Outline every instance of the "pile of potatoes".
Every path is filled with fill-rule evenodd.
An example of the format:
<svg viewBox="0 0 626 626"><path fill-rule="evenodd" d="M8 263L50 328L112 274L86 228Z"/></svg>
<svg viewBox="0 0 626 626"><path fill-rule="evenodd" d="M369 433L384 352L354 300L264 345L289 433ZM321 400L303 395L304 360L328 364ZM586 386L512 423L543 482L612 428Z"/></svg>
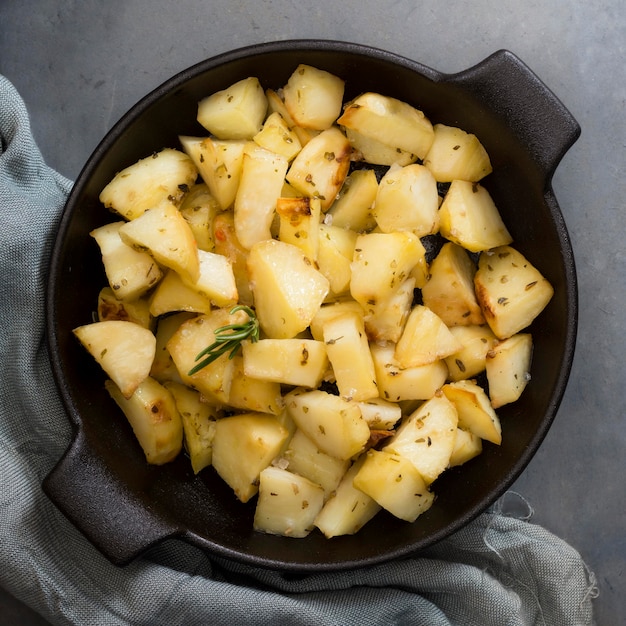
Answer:
<svg viewBox="0 0 626 626"><path fill-rule="evenodd" d="M430 486L443 471L480 455L483 443L501 444L501 425L495 409L517 400L528 383L533 339L526 329L552 298L554 288L517 249L489 193L479 182L492 171L489 156L477 137L461 129L432 122L416 107L380 93L365 93L344 103L344 80L326 71L301 64L279 90L266 89L252 76L199 101L197 118L206 135L180 137L180 146L149 155L119 172L102 191L100 200L118 219L91 232L100 249L108 283L100 291L97 321L75 328L75 335L107 373L106 389L127 417L149 463L166 464L185 450L196 474L211 465L242 503L256 497L255 530L301 538L317 528L327 537L355 533L382 508L410 523L431 506L435 496ZM259 341L244 340L237 354L223 355L192 375L197 355L215 341L215 332L230 324L246 324L250 316L237 305L249 306L261 327ZM433 258L428 258L423 238L437 234L445 241ZM486 387L475 381L485 371Z"/></svg>

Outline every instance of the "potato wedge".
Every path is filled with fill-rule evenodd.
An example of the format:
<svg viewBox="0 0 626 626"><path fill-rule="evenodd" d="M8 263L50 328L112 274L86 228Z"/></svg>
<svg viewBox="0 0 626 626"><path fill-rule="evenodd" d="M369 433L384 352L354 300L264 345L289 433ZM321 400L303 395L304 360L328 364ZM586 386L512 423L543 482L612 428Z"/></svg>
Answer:
<svg viewBox="0 0 626 626"><path fill-rule="evenodd" d="M444 359L449 373L449 380L456 381L472 378L485 370L487 354L496 343L497 339L487 324L479 326L456 326L450 327L450 331L458 341L462 344L462 348Z"/></svg>
<svg viewBox="0 0 626 626"><path fill-rule="evenodd" d="M321 223L318 228L318 252L317 261L320 272L329 280L329 292L332 297L343 296L349 293L351 277L351 266L357 237L357 233L351 230Z"/></svg>
<svg viewBox="0 0 626 626"><path fill-rule="evenodd" d="M156 341L155 355L150 372L150 376L163 384L168 381L182 382L180 375L167 348L167 342L184 322L196 316L191 312L181 312L159 317L155 333Z"/></svg>
<svg viewBox="0 0 626 626"><path fill-rule="evenodd" d="M117 320L128 321L133 322L149 330L153 330L154 320L150 313L148 300L144 298L128 301L118 300L110 287L105 287L99 291L98 300L98 321Z"/></svg>
<svg viewBox="0 0 626 626"><path fill-rule="evenodd" d="M366 332L369 340L378 342L385 341L397 343L401 337L413 304L416 282L413 276L406 279L390 296L365 307L365 314L364 319Z"/></svg>
<svg viewBox="0 0 626 626"><path fill-rule="evenodd" d="M387 144L379 140L361 133L354 129L348 128L344 128L347 137L355 152L355 160L361 160L371 164L387 166L398 165L402 166L417 162L417 155L405 150Z"/></svg>
<svg viewBox="0 0 626 626"><path fill-rule="evenodd" d="M298 135L292 130L279 112L273 111L266 119L261 130L253 137L254 142L261 147L271 152L281 155L289 161L292 161L302 148Z"/></svg>
<svg viewBox="0 0 626 626"><path fill-rule="evenodd" d="M210 192L206 183L200 183L193 186L185 196L180 206L180 212L190 226L199 250L214 251L215 245L213 237L213 222L216 216L221 210L221 206L214 196Z"/></svg>
<svg viewBox="0 0 626 626"><path fill-rule="evenodd" d="M279 197L276 203L276 212L279 217L279 239L284 242L299 247L312 262L317 261L320 245L320 227L321 205L319 199L315 198L301 197L292 198L286 197Z"/></svg>
<svg viewBox="0 0 626 626"><path fill-rule="evenodd" d="M227 257L217 253L202 250L198 250L199 270L199 278L195 281L186 281L187 286L196 291L219 307L229 307L235 305L239 298L232 263Z"/></svg>
<svg viewBox="0 0 626 626"><path fill-rule="evenodd" d="M178 382L168 381L163 386L171 393L182 421L185 449L189 456L193 472L197 474L203 469L211 465L212 455L212 444L215 433L215 422L219 415L218 410L213 406L203 401L200 393Z"/></svg>
<svg viewBox="0 0 626 626"><path fill-rule="evenodd" d="M482 453L482 439L470 431L459 428L456 434L455 445L450 458L450 467L455 467L463 464L474 458Z"/></svg>
<svg viewBox="0 0 626 626"><path fill-rule="evenodd" d="M240 410L273 414L278 415L284 411L284 402L281 391L281 386L278 382L253 378L245 374L243 356L239 354L233 358L234 368L228 402L229 406Z"/></svg>
<svg viewBox="0 0 626 626"><path fill-rule="evenodd" d="M204 313L209 314L214 307L210 299L199 291L190 286L173 270L168 270L150 297L149 306L150 313L155 317L161 316L169 313L182 311Z"/></svg>
<svg viewBox="0 0 626 626"><path fill-rule="evenodd" d="M160 465L170 462L181 452L183 440L183 425L172 395L169 391L154 379L147 377L139 385L131 397L126 397L112 380L105 381L105 388L128 420L149 464Z"/></svg>
<svg viewBox="0 0 626 626"><path fill-rule="evenodd" d="M199 391L209 402L219 405L227 405L234 371L234 362L226 353L202 369L192 375L188 375L197 363L196 358L198 354L214 342L216 330L228 324L246 322L247 316L242 310L231 315L228 309L215 309L211 313L197 316L183 323L167 342L166 346L175 364L183 383Z"/></svg>
<svg viewBox="0 0 626 626"><path fill-rule="evenodd" d="M230 210L217 215L214 220L213 224L214 230L215 252L222 255L230 260L232 267L240 303L250 306L253 304L253 297L249 281L247 266L248 250L242 246L237 237L234 222L234 215Z"/></svg>
<svg viewBox="0 0 626 626"><path fill-rule="evenodd" d="M343 184L336 199L330 207L327 213L328 219L327 224L344 229L348 229L357 232L363 232L371 230L377 225L372 213L378 188L378 181L374 170L370 169L363 170L355 170L348 175Z"/></svg>
<svg viewBox="0 0 626 626"><path fill-rule="evenodd" d="M132 396L136 389L149 375L156 349L156 339L151 331L130 321L111 320L92 323L74 328L73 333L84 347L93 357L111 379L118 387L125 398Z"/></svg>

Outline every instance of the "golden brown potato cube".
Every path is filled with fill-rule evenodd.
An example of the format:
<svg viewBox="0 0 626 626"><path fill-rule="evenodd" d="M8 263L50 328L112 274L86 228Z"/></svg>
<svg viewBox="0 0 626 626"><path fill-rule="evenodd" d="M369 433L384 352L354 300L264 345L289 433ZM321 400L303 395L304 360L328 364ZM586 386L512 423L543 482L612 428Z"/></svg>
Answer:
<svg viewBox="0 0 626 626"><path fill-rule="evenodd" d="M496 343L487 354L486 363L486 369L491 405L496 408L515 401L520 397L530 380L530 370L533 348L532 336L528 333L518 333L503 341Z"/></svg>
<svg viewBox="0 0 626 626"><path fill-rule="evenodd" d="M120 227L119 232L120 236L124 242L140 250L148 250L153 257L161 264L177 272L182 278L194 282L199 278L200 271L197 247L193 233L189 225L175 206L171 204L164 204L158 207L146 210L142 215Z"/></svg>
<svg viewBox="0 0 626 626"><path fill-rule="evenodd" d="M479 181L492 171L491 163L486 150L476 136L459 128L436 123L434 127L434 140L424 160L424 165L431 171L438 182L450 182L457 179L473 182Z"/></svg>
<svg viewBox="0 0 626 626"><path fill-rule="evenodd" d="M181 452L183 440L183 425L172 395L169 391L154 379L147 377L140 384L131 397L126 397L112 380L105 381L105 387L109 394L125 415L145 455L147 462L154 465L161 465L171 461Z"/></svg>
<svg viewBox="0 0 626 626"><path fill-rule="evenodd" d="M249 77L235 83L226 89L214 93L199 102L197 117L199 123L213 135L220 139L251 139L261 128L266 115L267 107L267 101L264 91L256 77Z"/></svg>
<svg viewBox="0 0 626 626"><path fill-rule="evenodd" d="M286 181L306 197L318 198L321 202L321 209L325 212L333 203L347 176L350 164L351 147L345 135L336 127L331 127L310 140L302 149L291 164L286 176Z"/></svg>
<svg viewBox="0 0 626 626"><path fill-rule="evenodd" d="M298 126L322 131L330 128L341 113L344 91L344 81L330 72L304 64L300 64L291 75L283 89L284 103L294 121Z"/></svg>
<svg viewBox="0 0 626 626"><path fill-rule="evenodd" d="M439 210L440 222L440 232L442 236L472 252L478 252L499 246L508 244L512 242L512 238L503 222L498 210L487 189L477 183L473 183L466 181L456 180L451 183Z"/></svg>
<svg viewBox="0 0 626 626"><path fill-rule="evenodd" d="M485 323L482 311L476 299L474 287L474 275L476 271L476 266L466 251L452 242L447 242L442 248L430 265L430 277L428 281L422 288L423 303L442 319L447 326L455 326L480 325Z"/></svg>
<svg viewBox="0 0 626 626"><path fill-rule="evenodd" d="M276 203L276 211L279 217L279 239L284 242L299 247L311 261L317 261L319 249L321 205L319 199L306 197L279 197Z"/></svg>
<svg viewBox="0 0 626 626"><path fill-rule="evenodd" d="M363 451L370 437L370 430L368 424L363 418L358 404L318 389L310 390L296 389L285 396L286 409L299 429L312 439L320 450L339 459L347 460Z"/></svg>
<svg viewBox="0 0 626 626"><path fill-rule="evenodd" d="M442 391L454 405L458 414L458 427L471 432L481 438L497 445L501 444L502 438L500 421L491 404L486 392L474 380L464 380L447 384L442 387Z"/></svg>
<svg viewBox="0 0 626 626"><path fill-rule="evenodd" d="M261 327L269 338L285 339L294 337L308 327L328 293L329 285L328 281L313 265L300 249L290 244L275 240L269 240L258 243L251 248L248 258L248 270L254 298L257 316Z"/></svg>
<svg viewBox="0 0 626 626"><path fill-rule="evenodd" d="M429 150L434 138L434 133L432 125L423 112L403 101L379 94L369 92L359 96L346 106L342 115L337 121L338 124L385 144L409 152L423 159Z"/></svg>
<svg viewBox="0 0 626 626"><path fill-rule="evenodd" d="M354 479L354 486L371 497L385 509L397 517L409 522L415 521L417 517L429 509L434 500L434 494L430 492L427 485L418 470L409 459L390 452L371 449L365 455L365 461Z"/></svg>
<svg viewBox="0 0 626 626"><path fill-rule="evenodd" d="M234 202L241 177L244 151L249 144L248 140L222 140L212 137L197 137L181 136L179 139L185 151L192 159L202 179L222 209L226 210L231 207Z"/></svg>
<svg viewBox="0 0 626 626"><path fill-rule="evenodd" d="M327 223L332 226L359 232L363 232L373 229L377 224L371 212L374 205L378 188L378 181L373 169L354 170L347 177L339 192L338 196L329 209L327 215L331 219Z"/></svg>
<svg viewBox="0 0 626 626"><path fill-rule="evenodd" d="M422 476L427 485L432 483L449 465L451 455L454 448L458 424L458 418L455 406L445 395L440 394L423 403L419 408L402 422L393 438L384 446L383 450L402 456L410 460Z"/></svg>
<svg viewBox="0 0 626 626"><path fill-rule="evenodd" d="M301 538L306 536L314 529L314 520L324 504L324 491L322 487L305 477L278 467L271 466L261 471L259 479L259 494L254 516L253 527L257 531L288 537Z"/></svg>
<svg viewBox="0 0 626 626"><path fill-rule="evenodd" d="M449 380L456 381L474 377L485 370L487 354L498 340L487 324L477 326L456 326L450 327L450 331L462 345L461 349L444 359L449 371Z"/></svg>
<svg viewBox="0 0 626 626"><path fill-rule="evenodd" d="M412 164L403 167L395 166L391 167L382 178L380 182L373 210L373 215L381 231L389 233L396 231L411 231L419 237L436 233L439 228L439 199L436 182L429 170L420 164Z"/></svg>
<svg viewBox="0 0 626 626"><path fill-rule="evenodd" d="M495 335L500 339L505 339L528 327L547 305L554 292L552 285L521 253L509 246L502 246L481 255L478 264L478 270L474 278L476 294L484 316Z"/></svg>
<svg viewBox="0 0 626 626"><path fill-rule="evenodd" d="M215 217L221 210L220 204L209 191L208 187L204 182L193 186L183 200L180 207L180 212L190 226L197 244L199 250L203 250L213 252L215 246L213 238L213 222Z"/></svg>
<svg viewBox="0 0 626 626"><path fill-rule="evenodd" d="M216 421L213 442L212 464L218 474L233 490L237 498L243 503L247 502L258 493L259 478L261 473L279 453L288 436L288 432L273 415L250 412L223 418Z"/></svg>
<svg viewBox="0 0 626 626"><path fill-rule="evenodd" d="M163 274L156 261L147 251L137 250L123 241L120 236L120 228L126 223L121 221L107 224L91 231L90 235L94 238L100 249L106 276L110 286L119 300L133 300L141 296L158 283Z"/></svg>
<svg viewBox="0 0 626 626"><path fill-rule="evenodd" d="M427 307L422 305L416 305L410 312L402 334L395 348L395 357L402 367L414 367L427 364L446 357L458 351L462 346L439 317Z"/></svg>
<svg viewBox="0 0 626 626"><path fill-rule="evenodd" d="M178 205L189 188L195 183L198 172L192 160L183 152L169 148L142 159L120 171L105 187L98 198L108 208L129 220L137 218L145 211L166 203Z"/></svg>
<svg viewBox="0 0 626 626"><path fill-rule="evenodd" d="M125 399L131 397L139 385L148 377L155 354L156 346L156 340L154 334L149 330L130 321L110 320L108 321L96 322L77 327L72 331L83 346L93 357L120 390Z"/></svg>

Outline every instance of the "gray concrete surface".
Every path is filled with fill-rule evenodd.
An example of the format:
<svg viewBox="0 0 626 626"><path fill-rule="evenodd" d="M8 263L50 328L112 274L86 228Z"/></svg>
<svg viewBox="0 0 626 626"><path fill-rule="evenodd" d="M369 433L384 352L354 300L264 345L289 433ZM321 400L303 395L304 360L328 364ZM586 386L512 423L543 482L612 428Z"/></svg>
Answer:
<svg viewBox="0 0 626 626"><path fill-rule="evenodd" d="M36 138L48 163L72 179L104 134L132 104L171 75L207 57L238 47L265 41L298 38L341 39L385 48L443 71L460 71L503 47L515 52L549 85L582 125L582 136L562 162L554 178L554 188L569 227L577 259L580 287L580 332L572 377L558 416L541 449L514 487L533 506L534 520L569 542L580 552L597 578L599 595L594 604L599 625L625 624L626 498L624 478L626 450L625 357L626 302L625 215L626 117L626 10L621 0L528 0L523 3L506 0L388 1L317 0L314 4L284 0L179 0L171 3L166 0L3 0L0 4L0 72L11 80L26 100ZM10 615L12 624L41 624L40 620L11 596L0 592L0 617Z"/></svg>

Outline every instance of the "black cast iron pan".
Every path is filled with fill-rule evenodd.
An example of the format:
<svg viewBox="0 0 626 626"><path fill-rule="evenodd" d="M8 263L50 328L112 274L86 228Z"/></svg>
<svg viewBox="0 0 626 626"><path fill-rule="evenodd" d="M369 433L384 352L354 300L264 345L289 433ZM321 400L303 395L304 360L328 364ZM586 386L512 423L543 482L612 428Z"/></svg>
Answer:
<svg viewBox="0 0 626 626"><path fill-rule="evenodd" d="M52 258L47 296L47 327L51 360L58 387L74 429L74 439L62 459L44 481L44 490L60 509L114 564L125 564L157 542L174 536L189 541L215 555L274 569L309 571L336 570L363 566L414 553L461 528L492 504L523 471L548 431L565 390L574 352L577 321L577 289L574 259L566 227L550 184L556 166L581 133L578 124L550 90L512 52L499 51L465 72L447 75L388 52L344 42L303 40L263 44L233 51L199 63L173 77L136 104L103 139L78 177L63 214ZM478 135L491 156L494 172L484 180L514 238L516 247L533 262L555 287L555 297L531 328L535 344L531 383L519 401L500 410L504 439L501 447L486 444L482 455L464 466L446 471L434 486L438 497L433 507L411 525L381 513L355 535L327 540L317 532L298 540L255 533L252 529L254 504L240 505L210 467L195 477L186 458L162 467L149 467L127 423L103 389L104 375L71 334L72 328L90 321L100 287L104 284L99 252L87 232L111 219L98 200L99 192L118 170L166 146L178 147L177 136L206 134L195 120L198 100L247 76L257 76L265 87L280 88L299 62L331 71L346 80L346 99L368 90L393 96L419 107L433 121L461 127Z"/></svg>

